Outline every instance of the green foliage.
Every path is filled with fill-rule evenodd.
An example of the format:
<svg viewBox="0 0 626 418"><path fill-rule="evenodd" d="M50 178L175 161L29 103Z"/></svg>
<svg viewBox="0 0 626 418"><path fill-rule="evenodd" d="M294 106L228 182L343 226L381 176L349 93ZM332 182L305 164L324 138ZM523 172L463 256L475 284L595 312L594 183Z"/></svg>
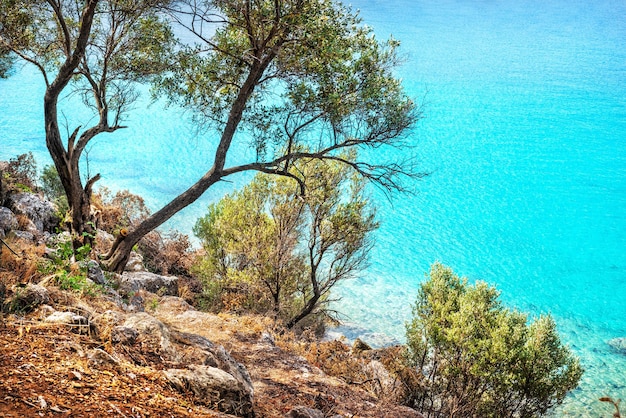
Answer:
<svg viewBox="0 0 626 418"><path fill-rule="evenodd" d="M339 281L353 277L365 266L368 252L371 247L369 235L378 225L362 194L363 181L352 175L346 165L315 160L301 162L294 172L300 173L306 183L305 194L301 196L299 184L289 178L260 174L244 189L227 196L217 203L210 206L208 214L196 223L194 233L201 239L206 255L197 261L195 270L204 281L204 303L216 309L239 309L274 313L291 327L307 317L323 314L332 287Z"/></svg>
<svg viewBox="0 0 626 418"><path fill-rule="evenodd" d="M498 299L499 292L481 281L472 286L454 274L452 270L436 263L431 270L429 279L421 285L413 312L413 319L407 326L407 339L410 363L421 375L412 405L432 417L532 417L541 416L552 407L562 402L567 392L576 387L583 372L578 361L560 341L554 320L549 316L542 316L528 324L528 318L524 314L506 309Z"/></svg>
<svg viewBox="0 0 626 418"><path fill-rule="evenodd" d="M401 137L419 116L416 107L392 72L399 62L397 52L398 42L392 39L382 43L377 40L371 27L363 25L357 13L340 3L330 0L264 0L252 2L229 0L216 2L187 0L181 2L194 9L198 16L208 16L204 34L200 17L194 22L197 44L185 46L179 53L177 66L160 78L156 90L195 113L198 121L220 130L232 120L231 116L241 114L241 130L245 131L260 162L280 161L280 168L287 169L290 163L302 157L296 152L318 153L320 157L335 157L346 150L389 145L402 145ZM387 186L398 185L390 179L408 167L396 161L387 165L357 165L375 181ZM291 158L281 159L285 154L293 154Z"/></svg>
<svg viewBox="0 0 626 418"><path fill-rule="evenodd" d="M7 167L3 174L3 178L7 185L8 189L16 189L22 191L32 191L37 190L37 165L32 152L29 152L10 159Z"/></svg>
<svg viewBox="0 0 626 418"><path fill-rule="evenodd" d="M69 206L65 192L55 166L53 165L46 165L40 177L42 191L46 197L48 199L56 204L58 209L59 214L63 215L69 211ZM66 216L60 216L60 218L64 218Z"/></svg>
<svg viewBox="0 0 626 418"><path fill-rule="evenodd" d="M87 265L91 251L91 246L84 245L74 249L71 239L65 239L61 236L58 236L58 241L48 260L40 262L39 269L42 273L49 274L60 289L73 291L83 295L94 296L102 291L101 286L87 280Z"/></svg>
<svg viewBox="0 0 626 418"><path fill-rule="evenodd" d="M84 61L78 68L78 76L73 79L74 87L84 93L85 104L96 109L106 103L117 118L132 99L133 95L129 81L144 81L155 74L164 71L172 63L170 51L174 48L175 39L168 22L159 12L160 7L167 5L171 1L161 0L128 1L124 0L99 1L96 9ZM42 0L1 0L0 5L0 37L3 41L0 56L13 57L7 54L10 50L17 52L21 58L36 65L46 75L53 75L73 51L68 49L79 36L81 17L85 5L81 2L61 0L56 7ZM104 84L98 87L94 84L102 80ZM61 15L64 22L58 22Z"/></svg>

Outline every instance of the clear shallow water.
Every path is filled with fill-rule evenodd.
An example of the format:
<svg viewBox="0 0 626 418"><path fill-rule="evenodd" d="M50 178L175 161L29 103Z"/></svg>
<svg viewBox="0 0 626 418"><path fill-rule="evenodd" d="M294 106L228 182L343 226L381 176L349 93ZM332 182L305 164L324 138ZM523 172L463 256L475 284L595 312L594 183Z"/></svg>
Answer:
<svg viewBox="0 0 626 418"><path fill-rule="evenodd" d="M424 170L433 174L415 185L415 196L401 196L390 202L374 191L382 223L371 265L363 278L343 285L340 309L365 332L380 332L402 341L404 321L409 318L418 285L435 260L453 267L458 274L496 284L507 304L535 315L552 312L565 340L580 357L587 371L580 386L556 416L611 417L610 409L596 400L601 396L626 397L626 356L613 352L605 340L626 335L626 47L626 1L539 1L526 0L497 2L464 0L435 2L402 0L356 1L352 3L382 39L391 34L400 41L407 60L400 73L409 92L424 102L425 116L412 136ZM139 107L128 122L128 129L97 140L89 154L91 170L103 173L103 184L143 194L154 207L192 183L203 171L211 138L196 136L181 115L165 111L157 103L149 108ZM41 162L46 154L40 120L42 89L35 74L28 68L9 81L0 81L0 160L32 149ZM207 204L246 180L242 177L209 192L202 200L175 218L170 225L188 231Z"/></svg>

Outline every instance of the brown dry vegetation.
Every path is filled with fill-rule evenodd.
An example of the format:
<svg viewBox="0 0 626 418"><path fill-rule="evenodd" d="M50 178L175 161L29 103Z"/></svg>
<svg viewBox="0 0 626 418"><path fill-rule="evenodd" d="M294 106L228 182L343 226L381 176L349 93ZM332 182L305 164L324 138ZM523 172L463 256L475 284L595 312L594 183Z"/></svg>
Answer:
<svg viewBox="0 0 626 418"><path fill-rule="evenodd" d="M113 347L107 337L106 329L82 335L72 332L67 326L42 324L43 311L36 311L26 315L3 314L0 323L0 417L66 416L74 417L228 417L196 403L193 397L178 392L168 385L160 370L171 367L156 355L140 359L147 356ZM246 367L251 376L255 391L255 412L257 417L282 417L295 406L305 406L321 410L328 417L338 414L344 417L404 417L419 416L416 412L375 396L371 386L357 380L362 377L356 370L366 362L351 356L347 347L339 343L325 343L307 342L285 333L279 337L270 318L227 314L204 314L199 322L181 320L166 314L167 303L156 295L149 295L146 299L146 310L175 330L201 335L226 348L236 360ZM0 257L0 279L9 294L12 285L28 282L36 283L44 279L37 269L37 261L43 252L43 247L32 247L13 241L11 245L19 256L4 249ZM88 296L50 288L53 307L58 310L74 310L87 309L94 313L101 313L108 309L119 309L112 303L98 296ZM122 359L119 366L97 366L89 363L86 353L93 348L100 348ZM269 342L267 335L274 335L278 343Z"/></svg>

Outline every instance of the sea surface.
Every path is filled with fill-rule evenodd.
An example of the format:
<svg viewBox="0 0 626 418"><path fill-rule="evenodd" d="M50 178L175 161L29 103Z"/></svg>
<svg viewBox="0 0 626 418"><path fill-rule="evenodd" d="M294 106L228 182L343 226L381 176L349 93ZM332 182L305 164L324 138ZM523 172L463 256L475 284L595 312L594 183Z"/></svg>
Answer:
<svg viewBox="0 0 626 418"><path fill-rule="evenodd" d="M337 290L343 299L336 307L345 315L346 325L340 330L349 336L361 335L374 342L402 340L419 284L433 262L440 261L471 281L482 280L497 286L506 305L536 315L552 313L564 340L580 358L586 372L581 383L554 416L611 417L611 408L597 400L600 396L626 397L626 355L615 352L606 342L611 338L626 337L626 0L566 1L492 0L356 0L352 4L381 39L391 36L401 41L404 63L398 73L411 95L423 106L424 116L410 136L422 169L431 175L411 185L415 194L399 195L389 200L374 188L371 192L382 223L368 271ZM102 172L101 184L115 190L125 188L143 196L154 209L190 185L207 169L215 140L195 131L186 115L147 100L139 103L127 121L128 129L99 137L88 150L89 173ZM49 163L42 132L42 80L31 67L17 69L13 78L0 82L0 160L31 150L42 164ZM223 183L167 224L187 233L209 203L250 179L244 175ZM63 111L70 124L86 115L72 105ZM243 150L234 159L245 159Z"/></svg>

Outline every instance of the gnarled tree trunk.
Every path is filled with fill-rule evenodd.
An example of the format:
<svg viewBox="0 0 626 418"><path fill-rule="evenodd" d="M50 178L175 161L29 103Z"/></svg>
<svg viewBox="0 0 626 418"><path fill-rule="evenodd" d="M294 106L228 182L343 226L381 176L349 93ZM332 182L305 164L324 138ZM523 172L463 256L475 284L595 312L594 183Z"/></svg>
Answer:
<svg viewBox="0 0 626 418"><path fill-rule="evenodd" d="M85 146L73 148L78 129L68 138L67 150L63 144L58 123L58 100L60 95L75 74L77 68L84 57L89 37L98 0L88 0L85 4L81 18L79 32L74 49L70 54L68 50L66 59L52 83L48 84L46 90L44 98L44 112L46 144L54 163L64 188L72 214L72 230L75 248L85 244L83 239L86 231L89 239L93 233L90 214L90 206L91 188L99 176L89 180L84 188L80 177L79 164L80 155ZM92 129L81 136L81 140L86 139L85 144ZM63 19L62 13L56 9L59 19ZM66 33L68 45L70 41L68 32Z"/></svg>

